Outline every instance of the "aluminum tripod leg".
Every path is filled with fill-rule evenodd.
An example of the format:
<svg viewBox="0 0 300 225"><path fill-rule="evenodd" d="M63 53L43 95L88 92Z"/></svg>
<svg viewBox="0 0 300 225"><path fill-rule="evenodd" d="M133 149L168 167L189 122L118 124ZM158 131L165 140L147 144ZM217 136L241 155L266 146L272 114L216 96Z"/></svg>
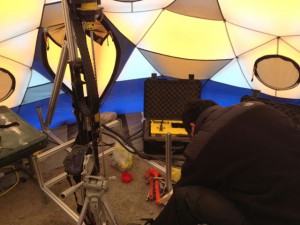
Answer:
<svg viewBox="0 0 300 225"><path fill-rule="evenodd" d="M102 225L106 224L106 221L103 221L103 218L106 218L106 212L108 216L113 225L118 225L118 223L105 197L103 196L99 197L95 197L89 198L91 197L86 197L84 202L83 207L78 220L77 225L82 225L84 221L84 217L85 217L89 206L90 207L95 207L93 208L95 209L90 211L93 212L94 219L96 219L95 224L98 225ZM93 202L93 203L91 202L92 200ZM94 215L97 214L99 215ZM100 205L100 209L99 207Z"/></svg>
<svg viewBox="0 0 300 225"><path fill-rule="evenodd" d="M118 223L104 195L106 190L107 190L107 181L102 177L94 177L93 175L92 179L86 180L83 186L85 189L85 198L82 210L80 214L79 219L77 225L82 225L85 216L88 211L91 213L92 218L91 218L95 224L96 225L103 225L107 224L107 220L108 221L112 222L112 225L118 225Z"/></svg>
<svg viewBox="0 0 300 225"><path fill-rule="evenodd" d="M84 220L84 218L86 214L90 200L89 197L85 197L84 203L82 209L78 220L77 225L82 225Z"/></svg>
<svg viewBox="0 0 300 225"><path fill-rule="evenodd" d="M118 223L113 213L111 208L110 207L106 198L103 194L101 197L101 201L103 204L104 209L103 209L104 211L105 209L108 214L111 220L113 225L118 225Z"/></svg>

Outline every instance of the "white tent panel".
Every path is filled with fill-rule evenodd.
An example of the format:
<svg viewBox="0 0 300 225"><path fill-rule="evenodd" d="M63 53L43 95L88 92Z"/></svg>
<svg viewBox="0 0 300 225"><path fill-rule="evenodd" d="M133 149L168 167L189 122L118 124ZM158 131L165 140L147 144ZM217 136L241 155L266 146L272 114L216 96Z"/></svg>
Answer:
<svg viewBox="0 0 300 225"><path fill-rule="evenodd" d="M226 25L231 42L236 55L240 55L259 46L276 38L275 36L266 34L265 33L257 32L252 30L246 29L242 27L234 25L230 23L226 23Z"/></svg>
<svg viewBox="0 0 300 225"><path fill-rule="evenodd" d="M144 0L142 1L137 1L133 6L133 10L136 11L154 10L160 9L164 8L176 0Z"/></svg>
<svg viewBox="0 0 300 225"><path fill-rule="evenodd" d="M19 105L22 101L24 94L25 93L29 83L31 76L31 69L19 63L7 59L0 56L1 66L11 73L15 78L16 83L15 88L15 89L10 97L2 102L1 103L2 105L6 105L8 107L14 107Z"/></svg>
<svg viewBox="0 0 300 225"><path fill-rule="evenodd" d="M109 0L101 0L101 4L104 8L103 12L138 12L155 10L164 8L165 7L172 3L175 0L147 0L132 2L133 3L117 1Z"/></svg>
<svg viewBox="0 0 300 225"><path fill-rule="evenodd" d="M295 47L288 44L290 43L287 43L281 40L279 43L280 43L279 48L279 52L277 52L281 55L285 55L284 56L288 57L293 60L299 65L300 65L300 52L299 50L294 48Z"/></svg>
<svg viewBox="0 0 300 225"><path fill-rule="evenodd" d="M183 79L187 79L189 74L193 74L195 79L207 79L211 78L214 74L226 65L230 60L194 60L178 58L154 53L140 49L142 53L150 62L162 75Z"/></svg>
<svg viewBox="0 0 300 225"><path fill-rule="evenodd" d="M274 96L274 90L271 89L267 87L263 84L257 79L255 77L252 82L251 80L254 76L253 71L254 64L256 60L257 59L265 55L268 55L277 54L277 40L268 43L245 54L244 54L238 58L241 67L246 79L253 89L260 90L264 93L270 95Z"/></svg>
<svg viewBox="0 0 300 225"><path fill-rule="evenodd" d="M300 17L299 11L300 5L300 0L277 0L273 1L251 0L219 0L220 7L223 14L226 20L237 25L243 26L250 29L275 35L279 36L300 34L300 29L299 25Z"/></svg>
<svg viewBox="0 0 300 225"><path fill-rule="evenodd" d="M32 74L29 85L28 87L32 87L42 85L50 82L50 81L38 72L36 70L32 70Z"/></svg>
<svg viewBox="0 0 300 225"><path fill-rule="evenodd" d="M296 49L296 50L300 52L300 36L289 36L285 37L281 37L281 41L282 40L288 44L289 45Z"/></svg>
<svg viewBox="0 0 300 225"><path fill-rule="evenodd" d="M23 1L15 0L2 0L0 3L0 13L1 17L0 22L0 42L30 31L38 28L41 20L42 11L44 3L44 1L38 0L21 0Z"/></svg>
<svg viewBox="0 0 300 225"><path fill-rule="evenodd" d="M99 96L101 96L108 83L110 80L112 74L115 67L116 59L117 56L115 44L112 39L111 36L108 36L104 43L101 45L94 43L95 57L96 70L97 78L97 84ZM89 44L88 46L90 50L90 57L92 58L91 47ZM91 39L87 37L87 43L91 43ZM93 59L90 60L92 60L93 63Z"/></svg>
<svg viewBox="0 0 300 225"><path fill-rule="evenodd" d="M43 15L41 23L41 27L47 27L56 25L64 22L63 14L62 5L59 1L58 3L54 4L45 5L43 13Z"/></svg>
<svg viewBox="0 0 300 225"><path fill-rule="evenodd" d="M132 12L132 5L130 3L126 3L124 4L123 2L108 0L101 0L101 6L104 7L103 11L106 12Z"/></svg>
<svg viewBox="0 0 300 225"><path fill-rule="evenodd" d="M298 86L294 88L289 90L280 91L279 90L276 94L277 97L288 98L290 98L290 96L293 96L293 98L298 99L300 98L300 85L298 85Z"/></svg>
<svg viewBox="0 0 300 225"><path fill-rule="evenodd" d="M154 26L152 26L147 34L138 45L138 47L151 51L167 55L189 59L200 59L204 60L215 59L224 59L235 58L229 41L227 35L224 22L199 19L184 16L170 12L166 10L159 17Z"/></svg>
<svg viewBox="0 0 300 225"><path fill-rule="evenodd" d="M129 39L132 43L137 44L149 29L155 20L161 12L161 10L157 10L153 11L136 13L105 13L105 14L110 21L121 31L123 35Z"/></svg>
<svg viewBox="0 0 300 225"><path fill-rule="evenodd" d="M200 18L205 19L218 20L223 21L224 19L220 10L217 0L203 0L199 1L183 0L178 0L166 8L167 10L180 14L192 17Z"/></svg>
<svg viewBox="0 0 300 225"><path fill-rule="evenodd" d="M278 54L285 56L293 60L299 65L300 65L300 53L299 49L297 49L293 46L290 45L290 43L287 43L281 40L279 42L279 49ZM300 41L299 37L298 36L298 41Z"/></svg>
<svg viewBox="0 0 300 225"><path fill-rule="evenodd" d="M211 80L222 83L238 87L245 88L250 88L250 86L241 70L241 69L238 63L237 59L233 59L232 61L221 70L214 75L211 79Z"/></svg>
<svg viewBox="0 0 300 225"><path fill-rule="evenodd" d="M150 77L152 73L160 74L154 69L154 68L144 57L140 52L138 49L134 49L131 56L127 62L125 66L117 80L117 81L130 80Z"/></svg>
<svg viewBox="0 0 300 225"><path fill-rule="evenodd" d="M60 57L62 49L56 44L51 40L53 39L48 38L47 43L48 43L47 56L47 60L50 67L55 74L57 73L57 69L60 61ZM68 64L64 75L64 79L63 81L66 86L71 89L72 89L71 82L71 78L69 65Z"/></svg>
<svg viewBox="0 0 300 225"><path fill-rule="evenodd" d="M31 67L33 61L36 44L37 34L38 36L38 30L36 29L32 31L8 40L0 43L0 55L25 65L29 67ZM0 66L3 66L2 62Z"/></svg>
<svg viewBox="0 0 300 225"><path fill-rule="evenodd" d="M48 4L52 3L61 2L61 0L45 0L45 3Z"/></svg>
<svg viewBox="0 0 300 225"><path fill-rule="evenodd" d="M115 65L116 59L116 50L115 45L113 41L109 35L106 41L101 45L94 43L95 57L97 76L97 83L98 87L99 95L101 95L107 85L109 81ZM56 75L57 70L60 60L60 56L62 49L57 45L49 38L48 43L49 47L47 51L47 57L49 65L52 70ZM71 80L71 76L69 66L68 64L65 72L63 81L66 86L70 89L72 89ZM93 56L91 52L91 39L87 36L87 42L90 53L91 61L94 62ZM80 53L79 56L80 58Z"/></svg>

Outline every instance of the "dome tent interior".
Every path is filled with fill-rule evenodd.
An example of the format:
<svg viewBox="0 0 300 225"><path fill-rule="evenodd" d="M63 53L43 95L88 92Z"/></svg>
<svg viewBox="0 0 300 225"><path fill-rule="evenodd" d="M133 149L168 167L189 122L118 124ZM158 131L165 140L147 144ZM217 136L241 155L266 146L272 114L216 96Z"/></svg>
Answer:
<svg viewBox="0 0 300 225"><path fill-rule="evenodd" d="M262 1L254 0L239 1L235 0L159 0L123 1L101 0L104 16L100 19L93 41L87 34L87 42L94 48L98 90L101 102L100 111L113 111L119 114L143 112L144 81L155 72L160 78L173 79L187 79L190 74L202 82L201 98L211 99L224 106L238 103L244 95L252 95L252 91L259 91L261 96L275 101L299 105L300 94L299 75L300 50L299 1L293 0ZM47 112L62 49L65 42L65 30L61 2L56 0L26 0L20 1L12 0L0 2L1 17L0 24L0 104L11 108L21 117L37 128L41 129L35 107L40 106L44 114ZM65 123L72 123L76 122L73 114L70 71L66 69L62 86L51 126L55 127Z"/></svg>

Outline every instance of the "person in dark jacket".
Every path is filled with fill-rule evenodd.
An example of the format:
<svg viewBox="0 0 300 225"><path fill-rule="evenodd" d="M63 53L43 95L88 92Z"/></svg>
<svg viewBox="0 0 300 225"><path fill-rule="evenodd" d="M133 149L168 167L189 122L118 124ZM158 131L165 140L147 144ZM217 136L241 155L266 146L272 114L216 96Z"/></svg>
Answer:
<svg viewBox="0 0 300 225"><path fill-rule="evenodd" d="M181 178L173 189L173 194L162 211L154 221L152 225L194 225L198 224L219 225L293 225L300 224L300 131L294 128L292 121L286 116L271 106L258 102L243 102L239 104L227 107L222 107L209 100L198 100L189 104L183 115L183 121L187 130L193 137L191 142L187 147L185 151L186 160L182 168Z"/></svg>

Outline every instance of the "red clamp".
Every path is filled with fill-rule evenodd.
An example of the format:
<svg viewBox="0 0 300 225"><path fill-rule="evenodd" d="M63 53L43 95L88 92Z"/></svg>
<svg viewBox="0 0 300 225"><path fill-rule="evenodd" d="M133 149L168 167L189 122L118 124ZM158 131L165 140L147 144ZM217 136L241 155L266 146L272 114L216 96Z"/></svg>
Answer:
<svg viewBox="0 0 300 225"><path fill-rule="evenodd" d="M157 203L160 201L161 197L160 192L159 177L161 177L161 175L156 169L152 168L150 168L148 172L146 172L144 176L147 180L149 184L149 189L148 200L153 200L155 195L156 204Z"/></svg>

